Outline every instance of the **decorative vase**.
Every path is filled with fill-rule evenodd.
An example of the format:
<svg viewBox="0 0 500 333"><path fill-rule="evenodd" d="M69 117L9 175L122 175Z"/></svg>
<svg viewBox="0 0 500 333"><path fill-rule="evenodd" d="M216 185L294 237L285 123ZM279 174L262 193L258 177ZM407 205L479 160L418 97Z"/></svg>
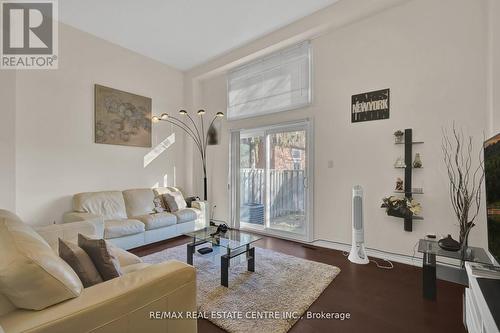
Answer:
<svg viewBox="0 0 500 333"><path fill-rule="evenodd" d="M398 157L394 164L394 167L397 168L405 168L406 166L406 164L405 164L403 159L400 157Z"/></svg>
<svg viewBox="0 0 500 333"><path fill-rule="evenodd" d="M415 156L414 162L413 163L413 167L416 168L422 168L423 164L421 158L420 153L416 153Z"/></svg>
<svg viewBox="0 0 500 333"><path fill-rule="evenodd" d="M451 251L455 251L453 252L459 251L462 247L460 243L452 238L451 235L448 234L448 236L438 241L438 245L444 250Z"/></svg>
<svg viewBox="0 0 500 333"><path fill-rule="evenodd" d="M404 191L404 183L402 179L398 177L396 181L396 183L395 190L398 191Z"/></svg>
<svg viewBox="0 0 500 333"><path fill-rule="evenodd" d="M399 130L398 130L394 132L395 143L403 143L404 133L403 131Z"/></svg>

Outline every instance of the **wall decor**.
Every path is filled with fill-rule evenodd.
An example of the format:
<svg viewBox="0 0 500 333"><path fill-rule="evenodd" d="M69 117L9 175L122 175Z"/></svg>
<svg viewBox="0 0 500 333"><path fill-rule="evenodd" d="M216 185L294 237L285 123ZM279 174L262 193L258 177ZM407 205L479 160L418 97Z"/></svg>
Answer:
<svg viewBox="0 0 500 333"><path fill-rule="evenodd" d="M390 93L389 88L375 91L353 95L351 101L351 122L353 123L374 120L389 119L390 99Z"/></svg>
<svg viewBox="0 0 500 333"><path fill-rule="evenodd" d="M152 102L151 98L145 97L96 84L94 92L95 111L95 143L143 147L152 147L151 116L151 112Z"/></svg>

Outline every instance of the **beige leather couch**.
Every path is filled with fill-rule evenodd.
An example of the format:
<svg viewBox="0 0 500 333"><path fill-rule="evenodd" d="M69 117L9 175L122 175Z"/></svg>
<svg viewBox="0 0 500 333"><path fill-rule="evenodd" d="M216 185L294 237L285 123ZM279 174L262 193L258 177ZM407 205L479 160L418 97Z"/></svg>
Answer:
<svg viewBox="0 0 500 333"><path fill-rule="evenodd" d="M155 213L153 200L158 195L170 192L181 191L177 188L169 187L150 189L133 189L122 191L87 192L74 195L73 200L73 211L64 215L64 222L87 221L94 223L103 221L103 231L97 235L124 249L129 249L175 237L187 232L194 230L196 225L204 225L207 214L208 205L204 202L198 201L192 203L192 208L183 209L173 213L165 212Z"/></svg>
<svg viewBox="0 0 500 333"><path fill-rule="evenodd" d="M103 332L197 332L197 323L195 319L180 319L160 320L150 319L151 312L162 311L170 312L174 311L189 312L196 311L196 273L193 267L178 261L173 261L152 265L144 263L136 256L115 246L112 250L119 260L125 275L82 290L78 297L66 300L37 311L17 308L3 292L7 286L0 284L0 332L10 333L19 332L54 333ZM39 243L37 248L48 253L40 258L47 257L49 252L57 250L57 241L59 237L73 242L79 232L91 237L96 237L101 231L102 227L99 223L85 221L59 225L52 225L34 230L23 223L12 213L0 210L0 263L0 274L5 275L7 270L10 275L19 268L19 279L26 283L26 276L20 268L22 266L13 254L19 246L28 247L26 253L30 254L32 242L20 242L18 238L12 243L7 240L12 237L12 229L19 234L28 234ZM37 288L44 288L45 282L36 280ZM28 293L22 297L31 297Z"/></svg>

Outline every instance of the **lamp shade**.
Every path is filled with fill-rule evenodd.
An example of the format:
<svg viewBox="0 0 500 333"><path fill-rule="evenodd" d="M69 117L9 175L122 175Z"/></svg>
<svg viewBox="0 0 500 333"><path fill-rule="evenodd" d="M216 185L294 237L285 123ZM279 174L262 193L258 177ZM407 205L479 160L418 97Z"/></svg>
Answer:
<svg viewBox="0 0 500 333"><path fill-rule="evenodd" d="M207 144L210 145L218 145L219 143L218 133L213 123L209 128L207 132Z"/></svg>

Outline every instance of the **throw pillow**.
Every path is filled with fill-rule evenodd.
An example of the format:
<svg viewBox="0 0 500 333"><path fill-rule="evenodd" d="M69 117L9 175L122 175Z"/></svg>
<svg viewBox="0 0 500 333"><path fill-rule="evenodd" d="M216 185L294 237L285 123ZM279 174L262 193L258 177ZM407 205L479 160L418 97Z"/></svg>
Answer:
<svg viewBox="0 0 500 333"><path fill-rule="evenodd" d="M103 280L96 267L86 252L81 248L77 245L69 242L66 242L59 238L59 256L67 263L71 266L76 273L80 279L84 287L86 288L99 283L103 281Z"/></svg>
<svg viewBox="0 0 500 333"><path fill-rule="evenodd" d="M156 213L165 212L163 211L167 210L167 209L165 205L162 197L160 196L156 196L153 201L155 208Z"/></svg>
<svg viewBox="0 0 500 333"><path fill-rule="evenodd" d="M0 293L7 297L17 308L33 310L40 310L50 306L80 295L83 289L83 285L75 272L64 260L57 256L44 239L30 227L26 225L14 214L0 209Z"/></svg>
<svg viewBox="0 0 500 333"><path fill-rule="evenodd" d="M197 196L193 196L185 198L186 204L187 202L187 207L190 208L192 207L192 203L193 201L197 201L201 199Z"/></svg>
<svg viewBox="0 0 500 333"><path fill-rule="evenodd" d="M92 239L85 236L81 234L78 234L78 246L82 248L89 256L93 262L101 276L104 281L106 281L120 276L121 274L120 264L118 260L112 253L108 247L106 241L102 239Z"/></svg>
<svg viewBox="0 0 500 333"><path fill-rule="evenodd" d="M168 206L171 213L172 212L176 212L179 210L187 208L187 204L181 192L171 192L162 195L163 199Z"/></svg>

